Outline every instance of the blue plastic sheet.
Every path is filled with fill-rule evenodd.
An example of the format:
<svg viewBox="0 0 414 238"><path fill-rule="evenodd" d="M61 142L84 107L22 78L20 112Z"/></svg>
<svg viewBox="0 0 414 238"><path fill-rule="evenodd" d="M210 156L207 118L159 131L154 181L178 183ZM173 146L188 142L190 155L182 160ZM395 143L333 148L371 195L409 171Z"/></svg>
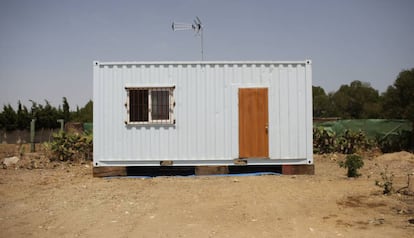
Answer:
<svg viewBox="0 0 414 238"><path fill-rule="evenodd" d="M195 174L184 176L185 175L161 176L115 176L105 177L105 179L147 179L159 177L241 177L256 176L275 175L281 175L280 173L272 172L256 172L254 173L242 173L226 174L222 174L202 175L193 175Z"/></svg>

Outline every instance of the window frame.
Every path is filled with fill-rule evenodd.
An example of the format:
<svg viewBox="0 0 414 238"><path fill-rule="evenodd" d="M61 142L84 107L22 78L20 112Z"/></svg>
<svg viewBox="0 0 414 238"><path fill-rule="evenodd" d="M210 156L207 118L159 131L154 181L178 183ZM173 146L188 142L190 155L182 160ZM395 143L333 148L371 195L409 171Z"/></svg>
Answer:
<svg viewBox="0 0 414 238"><path fill-rule="evenodd" d="M126 125L175 125L174 111L175 105L174 94L175 86L126 86L125 88L127 95L125 106L127 113L127 120L124 121ZM131 121L130 112L130 90L148 90L148 121ZM152 91L165 91L169 92L169 119L152 119Z"/></svg>

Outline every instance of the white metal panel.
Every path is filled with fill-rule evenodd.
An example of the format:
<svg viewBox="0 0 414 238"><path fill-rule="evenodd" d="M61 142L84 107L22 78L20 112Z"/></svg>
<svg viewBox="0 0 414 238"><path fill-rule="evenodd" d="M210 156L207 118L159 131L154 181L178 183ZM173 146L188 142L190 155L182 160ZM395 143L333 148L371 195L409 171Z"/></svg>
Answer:
<svg viewBox="0 0 414 238"><path fill-rule="evenodd" d="M306 102L306 129L305 127L306 133L306 156L308 161L308 165L313 163L313 130L312 128L313 124L312 120L313 116L312 90L312 73L311 66L312 62L308 59L306 62L306 71L305 75L306 79L305 78L306 86L306 96L305 94Z"/></svg>
<svg viewBox="0 0 414 238"><path fill-rule="evenodd" d="M289 156L287 157L294 158L298 158L298 136L299 138L298 131L298 106L299 106L298 102L300 99L298 94L297 79L297 67L293 67L292 65L288 65L288 93L289 101L288 108L289 112L288 116L289 124L288 134L289 138Z"/></svg>
<svg viewBox="0 0 414 238"><path fill-rule="evenodd" d="M289 116L289 82L287 65L281 65L279 68L280 72L279 73L279 79L280 83L279 92L279 112L277 113L280 119L280 135L279 133L280 139L281 150L280 157L283 158L288 158L290 153L289 138L289 123L290 125ZM272 122L272 118L270 118L270 123ZM273 105L268 107L273 108Z"/></svg>
<svg viewBox="0 0 414 238"><path fill-rule="evenodd" d="M269 161L251 160L252 164L312 163L312 110L311 65L310 61L286 62L271 62L267 61L249 62L240 62L228 61L221 62L94 62L94 161L96 166L109 165L152 165L164 160L173 160L175 164L231 164L233 159L238 158L238 89L249 87L269 87ZM126 125L127 111L124 105L127 99L125 87L162 86L175 86L174 97L176 104L174 109L175 125Z"/></svg>
<svg viewBox="0 0 414 238"><path fill-rule="evenodd" d="M281 158L281 134L280 119L279 115L280 111L280 82L279 78L280 74L279 67L278 65L270 65L269 75L270 79L269 80L269 96L268 94L269 100L269 122L271 119L273 123L269 123L269 138L269 154L277 158Z"/></svg>

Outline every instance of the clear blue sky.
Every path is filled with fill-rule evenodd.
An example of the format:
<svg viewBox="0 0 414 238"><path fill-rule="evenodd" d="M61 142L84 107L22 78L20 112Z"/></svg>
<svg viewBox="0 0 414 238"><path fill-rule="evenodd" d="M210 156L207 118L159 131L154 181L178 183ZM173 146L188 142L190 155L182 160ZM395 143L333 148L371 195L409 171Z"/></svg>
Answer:
<svg viewBox="0 0 414 238"><path fill-rule="evenodd" d="M193 0L171 1L129 1L121 0L105 1L73 0L69 1L43 0L0 0L0 105L11 103L15 107L19 99L28 106L31 99L43 104L45 98L56 106L61 104L63 95L67 97L72 109L78 105L82 107L92 96L92 61L147 61L200 60L200 41L192 31L174 32L170 28L173 20L191 23L196 15L204 22L205 60L296 60L313 59L313 85L322 86L327 92L336 90L343 84L356 80L368 82L382 93L390 84L391 86L400 70L414 68L414 0L341 0L263 1L257 0L245 1L219 0L209 1Z"/></svg>

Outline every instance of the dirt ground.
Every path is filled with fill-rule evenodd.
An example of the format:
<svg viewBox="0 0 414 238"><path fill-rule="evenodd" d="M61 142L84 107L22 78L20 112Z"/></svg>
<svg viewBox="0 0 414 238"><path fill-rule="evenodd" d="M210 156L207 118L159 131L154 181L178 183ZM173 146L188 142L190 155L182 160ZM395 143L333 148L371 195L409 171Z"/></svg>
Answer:
<svg viewBox="0 0 414 238"><path fill-rule="evenodd" d="M414 197L403 193L384 196L380 187L375 186L375 181L380 180L380 172L388 165L388 171L395 174L394 187L398 189L407 184L407 174L414 172L414 154L403 152L376 156L364 155L365 167L361 170L362 176L356 179L347 179L345 170L337 165L337 161L343 159L343 155L334 155L315 156L315 175L296 175L237 176L225 177L221 176L133 178L92 178L92 163L48 163L41 153L30 154L26 152L15 168L0 169L0 237L414 237L414 225L409 222L414 216ZM0 159L13 155L18 151L14 145L0 145Z"/></svg>

